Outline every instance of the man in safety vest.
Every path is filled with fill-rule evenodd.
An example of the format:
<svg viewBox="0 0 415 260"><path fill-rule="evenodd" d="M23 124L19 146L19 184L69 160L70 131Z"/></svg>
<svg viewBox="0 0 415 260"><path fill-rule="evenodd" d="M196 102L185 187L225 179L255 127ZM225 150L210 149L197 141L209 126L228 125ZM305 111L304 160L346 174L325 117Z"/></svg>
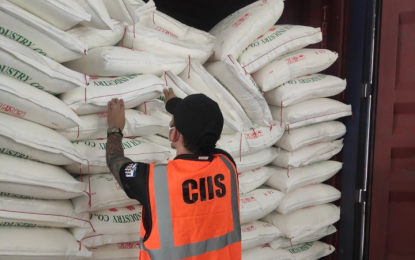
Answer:
<svg viewBox="0 0 415 260"><path fill-rule="evenodd" d="M177 150L177 156L166 165L157 165L134 162L125 157L121 143L123 137L122 133L125 123L124 104L122 100L114 99L108 103L108 137L106 151L107 164L121 186L130 198L138 200L143 206L141 225L141 241L140 260L152 259L157 260L181 259L192 260L241 260L241 231L239 213L239 196L237 175L235 163L230 155L224 151L215 148L216 143L220 138L223 126L224 120L218 104L203 94L190 95L183 99L177 98L172 89L164 91L165 96L166 110L173 115L170 125L169 138L172 147Z"/></svg>

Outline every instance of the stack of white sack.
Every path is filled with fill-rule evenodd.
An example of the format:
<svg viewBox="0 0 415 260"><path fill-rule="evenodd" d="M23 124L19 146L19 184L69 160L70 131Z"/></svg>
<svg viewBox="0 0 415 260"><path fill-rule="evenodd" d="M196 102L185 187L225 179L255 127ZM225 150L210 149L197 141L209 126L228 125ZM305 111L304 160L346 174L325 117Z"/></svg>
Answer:
<svg viewBox="0 0 415 260"><path fill-rule="evenodd" d="M0 258L5 259L16 259L23 255L36 259L85 259L91 256L90 252L76 242L73 236L63 229L73 227L91 227L88 214L76 212L70 199L83 197L88 199L88 189L87 184L79 182L58 166L75 163L86 164L88 160L75 149L73 144L52 128L62 129L75 126L82 123L78 116L68 107L56 97L34 87L7 76L0 75L1 81L0 146L0 216L1 236L8 236L2 238ZM31 245L22 249L21 243Z"/></svg>
<svg viewBox="0 0 415 260"><path fill-rule="evenodd" d="M87 54L87 45L64 31L77 24L91 20L91 16L75 3L64 1L15 1L0 1L0 20L1 25L0 46L0 194L0 234L1 238L0 259L19 259L23 256L28 259L89 259L92 254L83 246L79 245L66 228L93 228L87 213L76 212L71 200L77 198L88 198L88 185L78 181L59 166L76 163L87 164L87 159L79 153L71 142L56 131L82 126L83 122L73 110L55 96L73 89L86 87L89 77L64 67L58 63L77 59Z"/></svg>
<svg viewBox="0 0 415 260"><path fill-rule="evenodd" d="M90 221L93 227L73 227L69 229L77 241L84 246L88 248L118 243L126 243L140 240L140 226L142 206L138 205L121 206L121 202L119 206L108 209L89 213Z"/></svg>
<svg viewBox="0 0 415 260"><path fill-rule="evenodd" d="M216 145L226 151L235 158L239 173L249 171L267 165L277 157L279 149L271 147L282 137L285 128L279 123L271 123L262 126L254 125L247 116L244 110L236 99L211 75L203 68L197 60L191 59L189 66L178 76L167 70L162 77L168 88L172 88L178 97L183 98L189 95L199 93L205 94L217 102L222 111L224 118L224 126L221 138ZM146 106L142 106L141 111L147 111L151 114L161 112L154 112L150 111L150 107L155 111L160 111L165 114L167 113L162 107L162 103L151 105L147 101ZM187 76L190 72L190 77Z"/></svg>
<svg viewBox="0 0 415 260"><path fill-rule="evenodd" d="M240 10L217 25L211 32L216 38L215 52L213 61L205 64L206 70L225 88L232 94L236 102L232 103L232 108L241 106L253 126L249 126L238 111L229 109L224 101L221 105L225 115L226 122L230 122L218 144L236 158L237 163L252 152L263 151L270 146L261 146L248 139L256 139L267 133L265 129L244 132L245 128L273 126L284 128L286 132L280 131L282 136L267 137L267 144L274 145L281 150L269 167L266 162L258 169L250 168L242 170L239 165L241 201L241 219L245 222L246 203L257 201L259 205L255 213L259 215L265 213L271 208L270 214L261 220L268 220L268 224L261 224L254 215L246 221L257 221L244 224L245 235L251 237L244 243L243 250L268 243L275 249L301 244L298 249L293 247L286 259L317 259L333 252L334 248L315 241L336 231L333 225L339 218L339 209L330 203L340 199L340 192L329 185L319 184L333 177L341 168L341 163L328 160L341 151L343 144L341 137L347 132L344 124L332 120L351 115L351 107L335 100L327 99L344 91L347 82L336 77L318 73L330 67L337 60L337 54L328 50L302 48L322 41L322 34L320 28L290 25L273 25L282 13L283 1L268 1L265 5L257 2ZM203 78L204 72L192 59L188 67L179 76L182 82L169 73L165 74L166 85L170 86L183 96L198 92L207 93L202 86L206 85L211 88L208 93L220 103L220 97L227 96L208 84L214 80ZM303 207L316 207L315 213L316 217L303 225L299 233L295 234L295 223L290 230L290 224L283 221L285 214L298 214L301 219ZM285 194L282 200L273 204L255 198L265 186L260 187L265 182L268 186ZM271 250L272 258L267 258L265 251L263 259L284 259L284 253L277 254ZM320 215L329 217L324 223L317 223ZM256 258L262 254L258 250L250 256ZM269 17L276 17L275 21L267 26ZM265 6L274 4L276 8L260 9ZM260 13L262 18L254 19ZM228 133L229 129L237 133ZM192 85L192 77L196 78ZM273 218L269 217L278 214Z"/></svg>
<svg viewBox="0 0 415 260"><path fill-rule="evenodd" d="M187 64L187 59L183 59L149 53L137 52L126 48L112 47L121 41L129 21L116 16L131 5L137 12L146 8L155 2L132 4L132 1L105 1L95 0L7 1L1 0L0 5L1 34L0 39L0 162L0 221L2 240L0 251L0 259L15 259L23 257L30 259L102 259L101 247L94 256L83 245L94 247L110 243L124 243L131 257L139 255L136 243L139 239L141 208L136 200L129 199L109 172L105 162L105 140L87 141L106 137L107 120L106 113L108 101L115 97L125 99L127 120L125 136L122 147L138 156L131 156L136 161L151 163L168 159L170 155L168 151L143 141L135 137L159 133L167 128L168 121L132 109L146 101L159 97L165 84L159 77L166 69L180 73ZM106 214L109 209L113 223L124 223L123 229L103 227L93 218L94 212ZM126 259L127 255L119 251L111 259ZM115 4L118 9L107 11L107 5ZM86 238L91 235L101 238L92 241ZM76 180L65 169L79 176ZM95 70L91 72L88 67L94 63ZM21 249L21 243L31 245ZM95 175L84 175L89 173L100 173ZM70 141L83 141L74 144Z"/></svg>
<svg viewBox="0 0 415 260"><path fill-rule="evenodd" d="M35 259L138 259L141 209L138 201L128 198L108 169L105 158L108 102L113 98L123 98L126 109L126 123L122 145L126 156L136 162L151 163L165 163L177 156L168 139L168 125L171 119L164 107L162 89L172 87L179 98L201 92L216 101L222 110L225 123L222 136L217 145L234 157L239 175L240 208L241 212L243 259L317 259L333 252L334 248L317 240L336 231L333 225L339 218L339 209L331 203L340 198L340 191L323 183L341 170L341 163L327 160L341 151L345 125L331 120L351 115L351 107L327 98L345 90L346 82L333 76L317 74L335 62L338 55L328 50L301 49L322 40L321 29L290 25L275 25L284 10L284 0L258 1L239 10L216 25L209 33L188 26L156 10L154 1L126 0L54 0L46 1L0 0L0 20L2 32L0 36L0 147L0 160L6 167L0 170L0 224L11 241L0 246L0 259L12 259L24 254ZM20 252L18 236L24 234L26 244L34 245ZM29 167L35 171L29 175L23 171ZM35 237L45 238L38 242Z"/></svg>

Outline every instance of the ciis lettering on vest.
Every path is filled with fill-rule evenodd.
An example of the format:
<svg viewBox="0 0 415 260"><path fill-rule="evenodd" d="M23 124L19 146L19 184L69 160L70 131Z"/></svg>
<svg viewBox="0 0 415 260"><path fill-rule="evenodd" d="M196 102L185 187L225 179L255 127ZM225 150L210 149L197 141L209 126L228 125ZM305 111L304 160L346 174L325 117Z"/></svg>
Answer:
<svg viewBox="0 0 415 260"><path fill-rule="evenodd" d="M222 183L225 179L224 174L217 174L212 179L212 175L206 178L200 178L198 183L198 180L191 179L184 181L182 185L183 197L184 202L188 204L192 204L196 202L200 199L202 202L207 200L206 185L208 186L208 200L215 199L215 194L217 198L223 198L226 194L226 186Z"/></svg>

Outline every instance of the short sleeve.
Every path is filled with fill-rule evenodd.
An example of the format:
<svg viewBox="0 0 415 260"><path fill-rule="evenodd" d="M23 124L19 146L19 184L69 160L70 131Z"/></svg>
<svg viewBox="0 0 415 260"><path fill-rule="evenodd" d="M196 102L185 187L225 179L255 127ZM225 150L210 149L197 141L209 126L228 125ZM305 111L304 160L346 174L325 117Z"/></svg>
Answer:
<svg viewBox="0 0 415 260"><path fill-rule="evenodd" d="M119 174L124 190L129 198L138 200L142 205L148 204L148 184L149 168L149 164L133 162L130 162L123 165L120 170Z"/></svg>

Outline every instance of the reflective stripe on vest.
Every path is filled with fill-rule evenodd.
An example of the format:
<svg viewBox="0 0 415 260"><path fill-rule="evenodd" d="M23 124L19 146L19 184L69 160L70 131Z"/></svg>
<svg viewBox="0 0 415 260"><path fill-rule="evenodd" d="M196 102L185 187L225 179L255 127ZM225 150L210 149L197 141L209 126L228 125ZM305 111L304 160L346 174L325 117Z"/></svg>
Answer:
<svg viewBox="0 0 415 260"><path fill-rule="evenodd" d="M154 192L157 214L158 229L159 231L160 249L146 249L141 237L141 250L148 252L152 260L181 259L200 255L209 252L219 250L231 244L241 241L241 228L239 222L239 208L236 183L237 185L236 174L233 165L227 160L221 156L219 157L229 170L231 177L231 195L232 213L234 230L233 231L221 236L194 243L178 246L174 245L172 220L171 215L171 208L167 177L167 165L158 165L154 166L154 183L158 184Z"/></svg>

